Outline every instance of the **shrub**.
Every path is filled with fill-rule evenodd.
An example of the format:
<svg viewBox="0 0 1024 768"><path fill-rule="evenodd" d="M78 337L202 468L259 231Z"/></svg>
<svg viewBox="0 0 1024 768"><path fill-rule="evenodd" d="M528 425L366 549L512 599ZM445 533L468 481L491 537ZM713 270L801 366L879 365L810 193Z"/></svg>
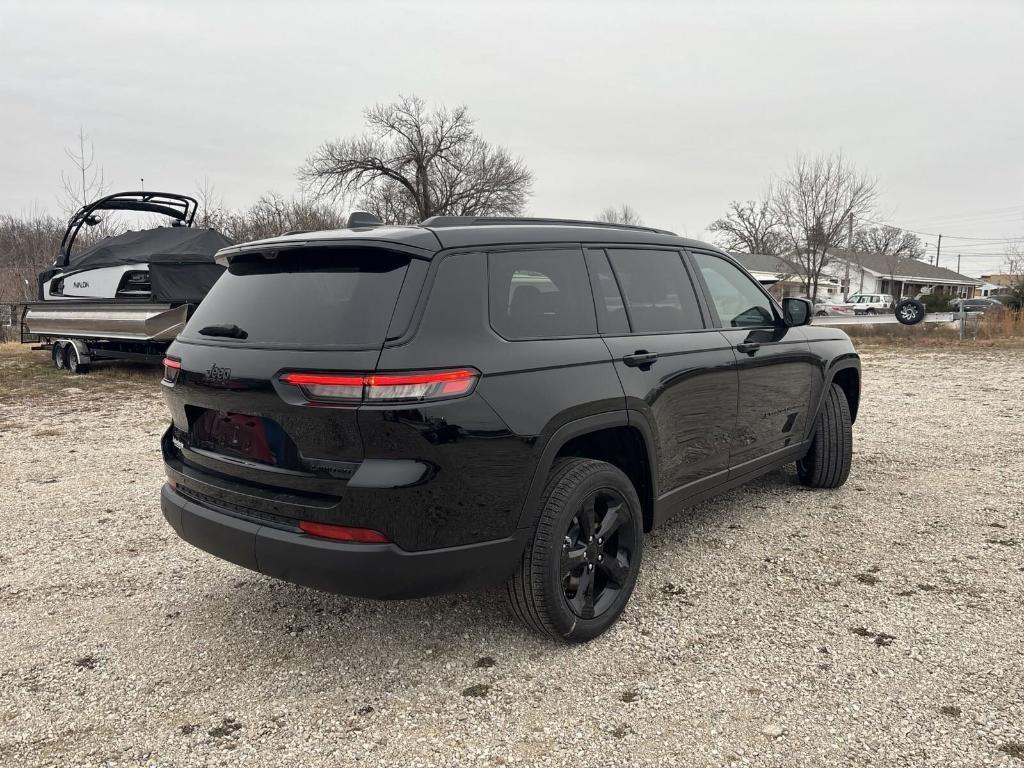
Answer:
<svg viewBox="0 0 1024 768"><path fill-rule="evenodd" d="M948 294L942 293L923 294L919 299L925 307L926 312L942 312L949 311L951 298Z"/></svg>

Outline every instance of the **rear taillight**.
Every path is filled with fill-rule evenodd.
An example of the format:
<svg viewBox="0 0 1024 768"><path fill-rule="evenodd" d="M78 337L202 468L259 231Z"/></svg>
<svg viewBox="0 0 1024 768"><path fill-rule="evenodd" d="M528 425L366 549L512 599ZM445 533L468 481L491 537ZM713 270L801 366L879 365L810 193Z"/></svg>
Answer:
<svg viewBox="0 0 1024 768"><path fill-rule="evenodd" d="M359 543L390 543L390 539L382 533L371 529L320 523L305 521L299 521L299 527L305 533L312 536L340 541Z"/></svg>
<svg viewBox="0 0 1024 768"><path fill-rule="evenodd" d="M480 374L472 369L452 370L419 373L371 374L361 375L293 372L284 374L280 379L283 383L298 386L309 400L332 402L413 402L444 399L470 394Z"/></svg>
<svg viewBox="0 0 1024 768"><path fill-rule="evenodd" d="M176 382L182 365L178 359L169 357L165 357L163 361L164 370L163 377L164 381L172 384Z"/></svg>
<svg viewBox="0 0 1024 768"><path fill-rule="evenodd" d="M288 384L299 386L308 399L315 400L334 400L359 401L363 398L364 377L339 375L296 373L288 373L281 377L281 381Z"/></svg>

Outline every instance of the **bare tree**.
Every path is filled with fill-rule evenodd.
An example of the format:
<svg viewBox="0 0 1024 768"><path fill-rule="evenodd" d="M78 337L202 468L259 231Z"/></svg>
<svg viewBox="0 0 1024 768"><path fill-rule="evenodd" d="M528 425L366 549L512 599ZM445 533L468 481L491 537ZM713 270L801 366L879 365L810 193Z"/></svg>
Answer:
<svg viewBox="0 0 1024 768"><path fill-rule="evenodd" d="M643 222L638 212L629 205L624 202L619 205L605 208L597 215L596 220L602 222L634 226L642 226Z"/></svg>
<svg viewBox="0 0 1024 768"><path fill-rule="evenodd" d="M730 203L729 209L725 217L716 220L707 228L715 234L715 240L726 250L777 256L785 249L785 238L777 220L775 211L769 200L740 202L735 200Z"/></svg>
<svg viewBox="0 0 1024 768"><path fill-rule="evenodd" d="M82 127L78 135L77 146L65 147L65 153L72 163L73 169L68 173L62 171L61 178L63 189L62 209L69 216L89 202L103 195L107 189L102 167L96 164L93 143Z"/></svg>
<svg viewBox="0 0 1024 768"><path fill-rule="evenodd" d="M862 171L856 169L840 154L820 155L813 158L799 156L786 174L776 180L770 205L783 234L786 250L780 257L790 262L803 281L810 298L816 297L822 271L831 261L831 251L846 239L846 227L850 217L863 218L872 208L877 197L877 182Z"/></svg>
<svg viewBox="0 0 1024 768"><path fill-rule="evenodd" d="M345 216L325 203L299 198L288 199L277 193L266 193L247 210L221 214L216 227L226 236L237 242L243 242L277 236L292 231L310 231L342 228L345 224Z"/></svg>
<svg viewBox="0 0 1024 768"><path fill-rule="evenodd" d="M223 198L217 191L215 186L210 180L208 176L204 176L203 182L196 182L196 197L198 206L195 218L195 225L202 228L211 229L218 229L223 226L223 222L228 214L225 208Z"/></svg>
<svg viewBox="0 0 1024 768"><path fill-rule="evenodd" d="M531 192L532 174L521 159L512 156L505 148L487 143L475 131L474 122L465 106L428 108L424 100L415 96L402 97L394 103L377 105L363 112L369 130L361 136L325 142L309 157L297 174L305 188L323 199L354 198L357 205L395 223L411 223L436 215L515 215L521 212Z"/></svg>
<svg viewBox="0 0 1024 768"><path fill-rule="evenodd" d="M64 223L55 217L45 213L34 212L21 216L0 213L0 303L17 303L35 299L37 287L37 274L52 263L57 253L64 230Z"/></svg>
<svg viewBox="0 0 1024 768"><path fill-rule="evenodd" d="M925 254L925 247L917 234L891 225L883 225L862 228L857 230L854 235L853 245L855 249L901 260L912 259L919 259Z"/></svg>
<svg viewBox="0 0 1024 768"><path fill-rule="evenodd" d="M859 228L855 233L853 240L853 248L855 252L851 257L856 258L860 252L878 255L882 257L890 282L890 293L894 289L896 275L901 273L903 267L907 262L917 259L921 259L925 252L924 244L915 233L890 225Z"/></svg>
<svg viewBox="0 0 1024 768"><path fill-rule="evenodd" d="M1024 239L1010 244L1007 248L1007 273L1010 277L1006 292L999 294L999 300L1012 309L1019 311L1024 311Z"/></svg>

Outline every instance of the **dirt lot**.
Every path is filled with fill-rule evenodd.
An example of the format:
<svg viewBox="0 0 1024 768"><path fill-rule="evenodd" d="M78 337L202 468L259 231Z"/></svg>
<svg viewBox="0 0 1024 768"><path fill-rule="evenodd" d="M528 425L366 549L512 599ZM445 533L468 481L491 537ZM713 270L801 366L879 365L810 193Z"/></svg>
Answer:
<svg viewBox="0 0 1024 768"><path fill-rule="evenodd" d="M1024 351L1004 347L865 353L865 382L852 479L838 492L804 491L787 470L699 507L651 536L637 592L618 627L586 647L562 647L531 636L514 622L498 593L383 604L322 594L276 582L211 558L176 539L157 506L162 475L157 442L166 420L154 373L120 368L74 378L45 369L41 354L0 349L0 765L491 765L1024 766Z"/></svg>

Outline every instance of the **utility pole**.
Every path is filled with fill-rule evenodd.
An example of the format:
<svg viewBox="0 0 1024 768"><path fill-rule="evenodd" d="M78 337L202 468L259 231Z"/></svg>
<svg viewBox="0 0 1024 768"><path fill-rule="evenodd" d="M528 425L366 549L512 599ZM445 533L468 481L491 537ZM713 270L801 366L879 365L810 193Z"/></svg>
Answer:
<svg viewBox="0 0 1024 768"><path fill-rule="evenodd" d="M957 254L957 273L960 273L961 263L961 254Z"/></svg>
<svg viewBox="0 0 1024 768"><path fill-rule="evenodd" d="M935 266L939 267L939 261L940 257L941 249L942 234L938 234L938 238L936 256L935 262Z"/></svg>
<svg viewBox="0 0 1024 768"><path fill-rule="evenodd" d="M843 295L843 299L845 300L850 291L850 260L853 254L853 214L850 213L848 223L848 237L847 246L848 252L846 260L845 277L845 285Z"/></svg>

